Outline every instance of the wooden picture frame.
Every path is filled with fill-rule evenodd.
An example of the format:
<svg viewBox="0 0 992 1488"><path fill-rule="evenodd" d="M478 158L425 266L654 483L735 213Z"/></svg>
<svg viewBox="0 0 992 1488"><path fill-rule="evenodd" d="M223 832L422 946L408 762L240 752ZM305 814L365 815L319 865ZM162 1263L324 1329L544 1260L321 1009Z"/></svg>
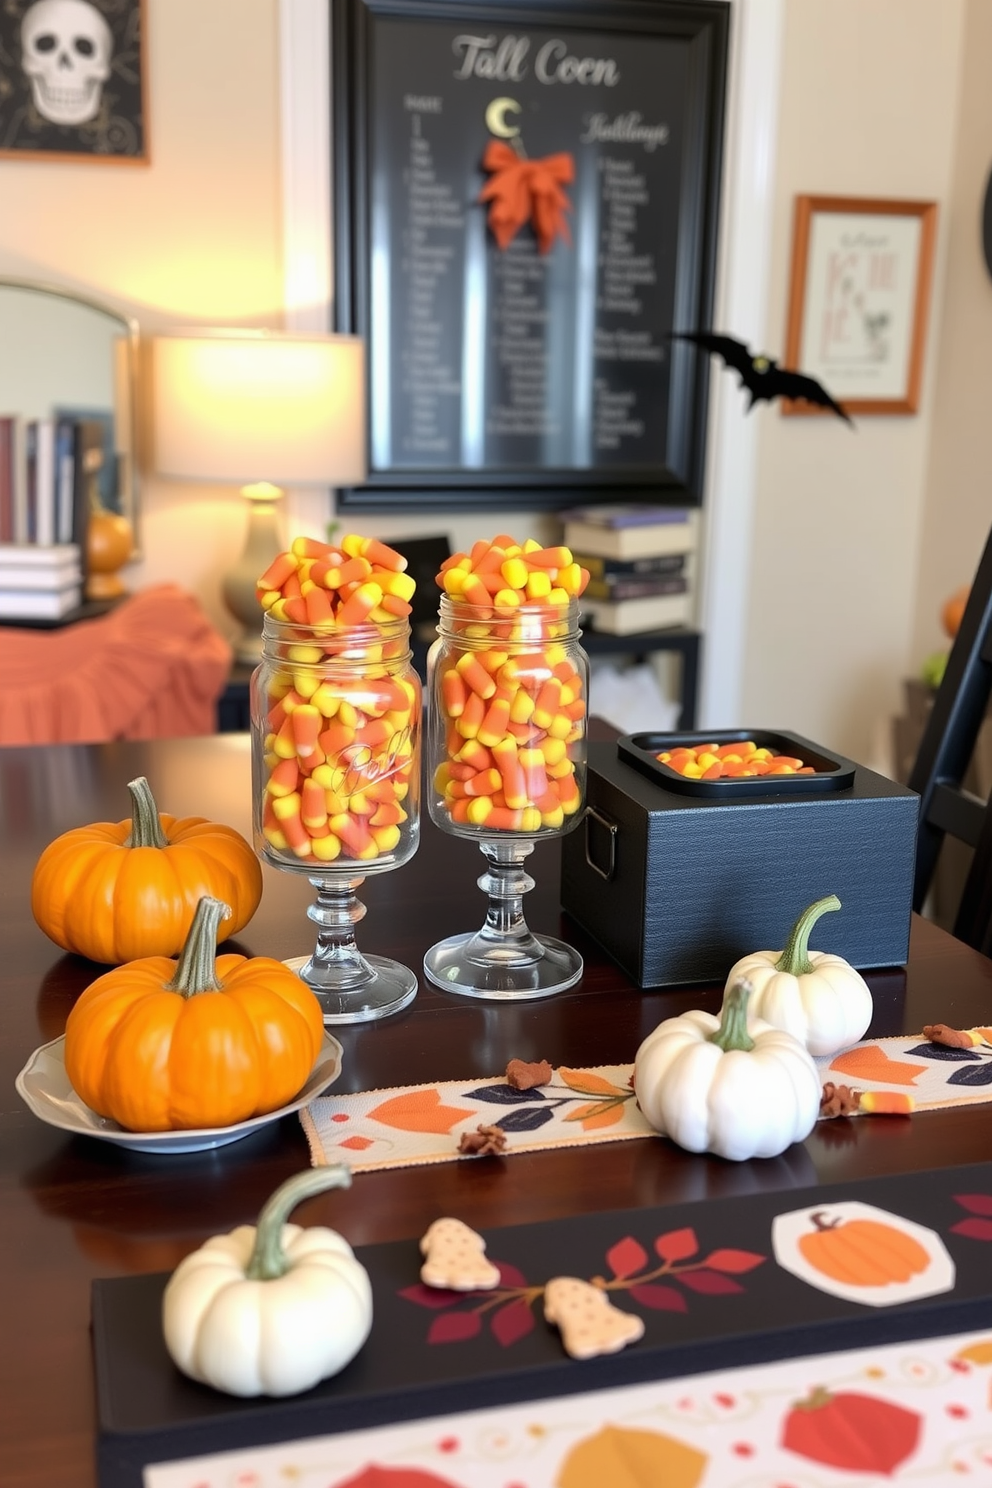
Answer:
<svg viewBox="0 0 992 1488"><path fill-rule="evenodd" d="M709 359L668 333L709 326L713 292L729 22L725 0L510 0L336 0L332 13L336 329L365 337L368 350L369 476L363 486L338 492L339 505L377 510L548 509L617 500L699 505L702 493ZM484 196L504 170L521 178L531 208L503 238L495 224L500 201ZM524 179L530 166L548 166L558 206L539 231L536 187Z"/></svg>
<svg viewBox="0 0 992 1488"><path fill-rule="evenodd" d="M929 201L800 195L796 198L790 296L784 365L818 379L849 414L914 414L918 411L936 234L937 204ZM831 410L809 403L782 400L785 415L817 415Z"/></svg>
<svg viewBox="0 0 992 1488"><path fill-rule="evenodd" d="M147 114L146 0L89 0L63 12L39 9L36 0L7 0L0 10L0 159L142 165L150 164Z"/></svg>

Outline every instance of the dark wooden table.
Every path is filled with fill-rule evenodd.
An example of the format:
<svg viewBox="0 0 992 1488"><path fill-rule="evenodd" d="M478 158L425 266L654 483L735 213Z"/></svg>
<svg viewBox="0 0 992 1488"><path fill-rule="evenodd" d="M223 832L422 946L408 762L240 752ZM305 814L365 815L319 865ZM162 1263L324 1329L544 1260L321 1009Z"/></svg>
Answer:
<svg viewBox="0 0 992 1488"><path fill-rule="evenodd" d="M247 738L229 734L205 740L0 750L3 844L0 1147L0 1480L6 1488L93 1488L94 1403L89 1334L91 1278L171 1269L209 1235L255 1219L261 1203L283 1178L309 1164L306 1141L295 1116L212 1154L163 1157L130 1154L90 1138L69 1136L34 1119L15 1093L14 1078L35 1047L62 1034L72 1002L98 969L56 949L30 919L29 886L33 864L48 841L71 826L127 815L126 781L147 774L164 811L209 816L250 833L250 782ZM321 1195L300 1210L305 1223L329 1223L354 1244L419 1236L434 1217L449 1212L480 1228L586 1212L694 1200L985 1160L992 1156L992 1118L988 1105L897 1120L823 1123L779 1159L738 1164L686 1154L664 1140L627 1142L581 1151L557 1151L360 1175L351 1191ZM537 886L525 903L531 928L569 938L587 958L582 984L551 1000L508 1007L447 996L425 983L410 1010L382 1024L336 1030L345 1051L341 1090L501 1073L511 1056L580 1066L632 1061L639 1041L664 1017L693 1006L717 1007L718 988L642 993L558 909L558 847L545 843L530 859ZM369 911L358 932L362 949L394 955L419 972L424 952L437 938L482 924L484 897L474 884L483 864L475 845L446 838L425 819L420 852L404 869L367 881L360 894ZM919 918L914 920L910 965L869 976L877 1009L872 1032L918 1031L929 1020L969 1027L992 1017L992 963ZM232 949L283 957L310 950L313 928L304 913L313 892L305 878L266 869L263 903Z"/></svg>

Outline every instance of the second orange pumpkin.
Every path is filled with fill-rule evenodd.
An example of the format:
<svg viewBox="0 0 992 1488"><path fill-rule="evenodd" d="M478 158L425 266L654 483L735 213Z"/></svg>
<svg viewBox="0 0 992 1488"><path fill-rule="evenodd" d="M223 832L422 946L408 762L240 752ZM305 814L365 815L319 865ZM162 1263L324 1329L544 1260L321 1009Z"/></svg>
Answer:
<svg viewBox="0 0 992 1488"><path fill-rule="evenodd" d="M64 1056L67 1075L78 1096L93 1110L131 1131L148 1132L229 1126L284 1106L303 1086L323 1041L323 1016L312 990L279 960L230 954L215 956L217 926L228 906L207 896L198 905L193 926L178 962L165 957L145 957L103 974L84 991L67 1019Z"/></svg>

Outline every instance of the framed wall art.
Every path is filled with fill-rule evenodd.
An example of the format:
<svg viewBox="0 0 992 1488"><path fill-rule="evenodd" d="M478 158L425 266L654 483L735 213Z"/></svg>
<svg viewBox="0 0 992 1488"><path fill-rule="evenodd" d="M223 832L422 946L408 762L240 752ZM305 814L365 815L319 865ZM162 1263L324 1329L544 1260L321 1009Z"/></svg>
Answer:
<svg viewBox="0 0 992 1488"><path fill-rule="evenodd" d="M847 412L863 414L912 414L918 410L936 231L937 207L933 202L800 195L796 200L791 286L785 364L818 379ZM789 402L782 405L784 414L816 415L826 411L810 404Z"/></svg>
<svg viewBox="0 0 992 1488"><path fill-rule="evenodd" d="M332 13L336 329L363 335L368 346L369 476L365 485L338 493L341 506L376 509L561 508L578 502L659 501L695 506L701 498L709 359L668 333L708 326L713 292L729 11L725 0L498 0L337 0Z"/></svg>
<svg viewBox="0 0 992 1488"><path fill-rule="evenodd" d="M0 9L0 157L147 165L148 161L145 0L6 0Z"/></svg>

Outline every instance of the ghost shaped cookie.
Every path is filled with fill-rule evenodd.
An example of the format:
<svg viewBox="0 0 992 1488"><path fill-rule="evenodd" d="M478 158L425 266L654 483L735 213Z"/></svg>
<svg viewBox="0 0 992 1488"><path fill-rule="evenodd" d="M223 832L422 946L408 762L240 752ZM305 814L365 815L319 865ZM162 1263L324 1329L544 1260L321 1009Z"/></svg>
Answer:
<svg viewBox="0 0 992 1488"><path fill-rule="evenodd" d="M485 1257L485 1243L481 1236L457 1219L446 1217L433 1222L420 1241L420 1249L425 1258L420 1274L424 1285L462 1291L492 1289L500 1282L500 1273L497 1267Z"/></svg>
<svg viewBox="0 0 992 1488"><path fill-rule="evenodd" d="M614 1308L604 1290L588 1282L572 1277L556 1277L546 1284L544 1296L544 1313L546 1321L558 1325L565 1350L572 1358L585 1360L601 1354L613 1353L641 1338L644 1332L643 1319Z"/></svg>

